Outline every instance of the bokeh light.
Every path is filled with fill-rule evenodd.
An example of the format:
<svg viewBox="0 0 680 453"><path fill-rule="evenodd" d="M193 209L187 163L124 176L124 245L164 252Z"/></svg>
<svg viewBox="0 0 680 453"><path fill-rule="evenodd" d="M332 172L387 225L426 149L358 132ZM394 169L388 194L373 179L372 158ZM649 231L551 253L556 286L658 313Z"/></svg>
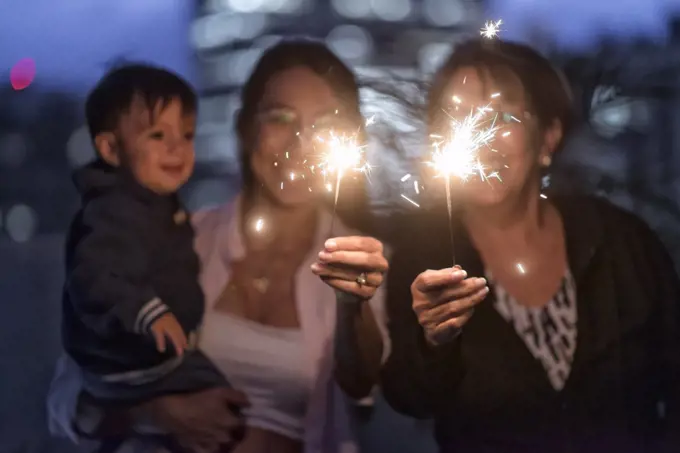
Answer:
<svg viewBox="0 0 680 453"><path fill-rule="evenodd" d="M0 166L15 169L21 166L26 161L28 153L28 144L26 139L21 133L11 133L6 135L0 136Z"/></svg>
<svg viewBox="0 0 680 453"><path fill-rule="evenodd" d="M371 35L364 29L358 26L352 25L340 25L331 30L326 39L328 46L341 58L350 63L360 64L368 60L372 53L373 45L373 41Z"/></svg>
<svg viewBox="0 0 680 453"><path fill-rule="evenodd" d="M68 160L72 167L80 167L94 160L96 155L95 149L86 126L82 126L74 131L67 143L66 151Z"/></svg>
<svg viewBox="0 0 680 453"><path fill-rule="evenodd" d="M260 12L284 14L296 12L298 10L303 6L303 0L226 0L225 2L227 7L231 10L238 13L247 13Z"/></svg>
<svg viewBox="0 0 680 453"><path fill-rule="evenodd" d="M425 73L433 73L441 66L452 51L452 44L448 42L431 42L423 46L418 53L418 63L421 70Z"/></svg>
<svg viewBox="0 0 680 453"><path fill-rule="evenodd" d="M14 90L18 91L23 90L30 86L34 79L36 74L36 65L33 59L25 58L16 63L11 69L10 74L10 81Z"/></svg>
<svg viewBox="0 0 680 453"><path fill-rule="evenodd" d="M203 17L195 21L191 30L191 40L195 47L200 50L206 50L229 44L234 41L252 39L260 35L265 29L268 23L267 15L261 14L245 14L237 15L225 12Z"/></svg>
<svg viewBox="0 0 680 453"><path fill-rule="evenodd" d="M372 14L371 6L369 2L365 0L331 0L331 4L334 10L339 14L347 18L356 19L364 19L370 17Z"/></svg>
<svg viewBox="0 0 680 453"><path fill-rule="evenodd" d="M401 21L409 17L412 12L412 7L411 0L370 0L372 11L379 18L386 21Z"/></svg>
<svg viewBox="0 0 680 453"><path fill-rule="evenodd" d="M467 14L465 7L462 1L458 0L425 0L423 7L424 16L434 25L442 27L458 25L466 18Z"/></svg>
<svg viewBox="0 0 680 453"><path fill-rule="evenodd" d="M10 208L7 212L5 220L5 228L10 238L14 241L19 243L23 243L28 241L32 238L36 231L38 222L36 213L30 206L22 204L17 204Z"/></svg>

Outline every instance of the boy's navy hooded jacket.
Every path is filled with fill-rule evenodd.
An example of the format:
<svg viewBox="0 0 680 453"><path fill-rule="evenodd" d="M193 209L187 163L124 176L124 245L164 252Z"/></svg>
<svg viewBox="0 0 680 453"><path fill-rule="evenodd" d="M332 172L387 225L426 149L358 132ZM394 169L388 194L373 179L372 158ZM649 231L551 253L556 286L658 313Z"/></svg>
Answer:
<svg viewBox="0 0 680 453"><path fill-rule="evenodd" d="M82 205L70 228L66 248L66 280L63 296L63 339L66 350L85 371L99 376L153 367L175 356L175 351L171 348L165 353L159 353L149 332L151 323L169 311L175 315L187 335L196 330L202 319L204 308L203 294L198 282L199 260L193 249L193 229L176 195L158 195L140 185L128 174L98 160L76 172L74 180L82 198Z"/></svg>

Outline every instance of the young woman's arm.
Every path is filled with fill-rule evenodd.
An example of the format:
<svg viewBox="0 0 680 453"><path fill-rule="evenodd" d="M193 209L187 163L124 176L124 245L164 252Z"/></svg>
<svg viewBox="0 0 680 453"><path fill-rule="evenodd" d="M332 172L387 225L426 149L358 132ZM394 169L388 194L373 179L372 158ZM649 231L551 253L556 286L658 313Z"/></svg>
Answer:
<svg viewBox="0 0 680 453"><path fill-rule="evenodd" d="M336 291L336 325L334 341L334 374L338 384L351 398L360 399L369 396L378 381L380 367L384 357L389 349L384 318L384 297L381 288L388 265L381 242L373 238L358 236L347 236L328 240L319 256L319 261L312 266L312 270Z"/></svg>
<svg viewBox="0 0 680 453"><path fill-rule="evenodd" d="M389 346L385 344L388 340L381 332L379 325L379 319L383 302L382 293L371 301L361 301L350 295L342 293L338 293L335 342L335 366L334 375L339 386L352 398L359 399L369 396L373 388L378 384L381 366L388 350Z"/></svg>

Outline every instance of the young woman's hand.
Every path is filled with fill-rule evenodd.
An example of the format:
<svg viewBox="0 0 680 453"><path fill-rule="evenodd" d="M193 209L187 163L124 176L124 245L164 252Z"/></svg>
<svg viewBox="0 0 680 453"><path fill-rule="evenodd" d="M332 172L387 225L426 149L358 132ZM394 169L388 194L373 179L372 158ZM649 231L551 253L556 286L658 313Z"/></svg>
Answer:
<svg viewBox="0 0 680 453"><path fill-rule="evenodd" d="M195 393L163 396L146 403L140 410L143 417L149 419L155 425L168 432L185 451L195 453L219 453L220 449L224 447L232 446L242 439L245 428L244 419L241 413L241 409L248 406L248 401L244 394L236 390L228 388L214 388Z"/></svg>
<svg viewBox="0 0 680 453"><path fill-rule="evenodd" d="M412 301L412 309L416 313L418 320L424 331L427 341L432 345L437 345L449 342L456 338L471 317L475 306L485 299L489 290L486 280L482 278L467 278L467 273L459 267L440 270L428 270L418 275L411 285Z"/></svg>
<svg viewBox="0 0 680 453"><path fill-rule="evenodd" d="M312 271L332 287L342 292L353 295L363 300L367 300L373 297L377 289L383 283L383 275L388 269L388 263L383 254L383 244L375 238L356 236L329 239L325 242L325 249L320 252L318 261L311 266Z"/></svg>

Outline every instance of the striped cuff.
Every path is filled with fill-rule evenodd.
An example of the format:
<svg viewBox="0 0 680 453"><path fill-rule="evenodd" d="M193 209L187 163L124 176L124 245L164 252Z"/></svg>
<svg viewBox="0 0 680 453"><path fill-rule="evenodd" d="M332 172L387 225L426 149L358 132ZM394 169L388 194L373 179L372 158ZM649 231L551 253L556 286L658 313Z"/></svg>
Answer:
<svg viewBox="0 0 680 453"><path fill-rule="evenodd" d="M143 334L147 332L154 321L170 311L168 306L163 303L160 298L156 297L151 300L144 305L139 312L135 321L134 330L136 333Z"/></svg>

